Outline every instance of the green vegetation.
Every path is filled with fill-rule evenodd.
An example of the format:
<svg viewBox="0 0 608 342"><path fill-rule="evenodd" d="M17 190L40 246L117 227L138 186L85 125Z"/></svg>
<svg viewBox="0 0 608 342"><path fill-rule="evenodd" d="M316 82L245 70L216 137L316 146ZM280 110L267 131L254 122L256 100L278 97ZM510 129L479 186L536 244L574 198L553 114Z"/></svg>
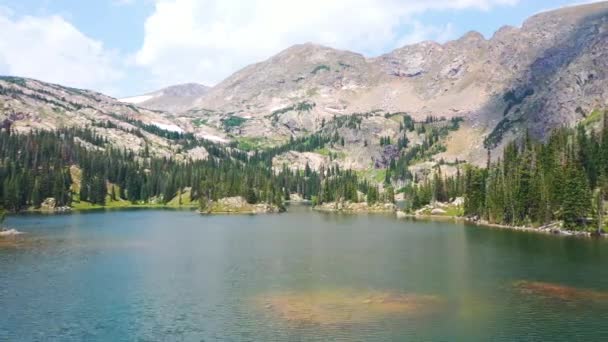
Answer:
<svg viewBox="0 0 608 342"><path fill-rule="evenodd" d="M228 150L224 147L201 141L217 159L192 162L178 162L171 159L152 158L105 146L105 150L85 149L77 140L84 140L97 146L104 145L104 140L89 130L63 129L55 132L35 131L26 135L10 134L5 131L0 132L0 203L6 208L15 212L30 208L39 208L44 199L53 197L57 206L70 206L74 203L76 208L83 208L99 206L110 206L114 207L154 203L166 205L184 188L191 188L190 199L182 199L182 203L187 203L205 196L216 198L242 195L249 189L254 189L264 201L275 193L283 193L278 184L278 175L273 175L268 165L257 163L248 163L242 152ZM81 170L78 193L71 191L73 181L69 168L76 164Z"/></svg>
<svg viewBox="0 0 608 342"><path fill-rule="evenodd" d="M325 156L329 157L331 161L332 160L342 159L346 157L345 153L341 151L335 152L326 147L325 147L314 150L313 152Z"/></svg>
<svg viewBox="0 0 608 342"><path fill-rule="evenodd" d="M336 130L340 128L345 127L351 129L360 129L361 124L363 119L363 117L367 117L372 114L354 114L348 115L338 117L334 116L333 120L331 121L331 125L327 125L325 128L326 131L331 129L332 130Z"/></svg>
<svg viewBox="0 0 608 342"><path fill-rule="evenodd" d="M129 108L134 111L138 113L140 112L138 108L135 105L131 104L127 104L129 105L125 105Z"/></svg>
<svg viewBox="0 0 608 342"><path fill-rule="evenodd" d="M498 124L490 134L484 140L484 147L488 149L495 148L502 140L503 136L517 124L523 121L521 118L516 119L504 118Z"/></svg>
<svg viewBox="0 0 608 342"><path fill-rule="evenodd" d="M447 202L457 197L465 197L463 213L448 211L449 216L464 215L470 218L482 219L490 223L514 226L526 225L531 226L541 226L561 220L566 228L580 230L590 229L596 231L604 228L603 217L603 202L607 199L608 189L608 129L604 128L600 133L589 131L581 124L576 129L562 128L555 130L545 143L534 141L529 135L506 146L500 159L494 163L488 162L488 168L465 166L464 173L459 169L454 177L443 178L439 172L434 173L433 178L405 188L404 192L409 198L413 209L420 208L434 201Z"/></svg>
<svg viewBox="0 0 608 342"><path fill-rule="evenodd" d="M387 137L380 137L380 146L392 145L391 144L391 140L390 136L385 136Z"/></svg>
<svg viewBox="0 0 608 342"><path fill-rule="evenodd" d="M273 122L276 122L278 120L279 116L283 114L291 111L304 112L308 112L312 110L316 105L314 102L303 101L290 106L279 109L274 111L269 115L267 117L272 119Z"/></svg>
<svg viewBox="0 0 608 342"><path fill-rule="evenodd" d="M503 99L507 105L503 113L504 117L484 141L484 146L487 148L494 148L501 142L504 135L505 134L519 123L523 121L521 118L512 118L506 117L514 106L521 104L528 97L534 94L534 89L525 89L523 90L513 90L509 91L503 95Z"/></svg>
<svg viewBox="0 0 608 342"><path fill-rule="evenodd" d="M398 139L397 143L397 147L401 153L400 157L390 161L389 167L390 177L396 180L411 180L411 175L408 169L410 165L429 160L436 154L447 151L443 141L450 133L459 129L462 118L456 117L448 120L429 117L422 123L415 123L409 119L409 116L405 116L403 120L407 123L402 127L406 131L410 130L414 125L418 125L418 134L424 134L424 141L420 144L411 146L409 140L404 132L403 136ZM390 139L383 138L380 143L384 145L391 143Z"/></svg>
<svg viewBox="0 0 608 342"><path fill-rule="evenodd" d="M384 182L386 177L387 171L386 169L370 169L372 168L365 170L361 171L357 171L357 173L360 178L371 182L380 183Z"/></svg>
<svg viewBox="0 0 608 342"><path fill-rule="evenodd" d="M503 116L506 116L514 106L521 104L526 98L534 94L534 90L530 88L527 88L523 90L511 90L503 95L503 99L507 106L503 112Z"/></svg>
<svg viewBox="0 0 608 342"><path fill-rule="evenodd" d="M26 87L26 84L25 79L17 77L9 76L0 76L0 80L18 85L22 87Z"/></svg>
<svg viewBox="0 0 608 342"><path fill-rule="evenodd" d="M603 117L603 111L596 109L595 108L581 123L585 126L590 126L601 121Z"/></svg>
<svg viewBox="0 0 608 342"><path fill-rule="evenodd" d="M222 123L225 128L227 129L241 126L243 124L248 120L246 119L241 117L235 116L229 116L229 117L222 119Z"/></svg>
<svg viewBox="0 0 608 342"><path fill-rule="evenodd" d="M300 112L309 111L313 109L316 105L315 103L304 102L300 102L296 104L295 109L296 111Z"/></svg>
<svg viewBox="0 0 608 342"><path fill-rule="evenodd" d="M443 177L439 167L434 174L432 179L428 179L415 185L409 185L403 189L404 194L409 197L411 209L416 210L435 201L444 202L448 202L458 197L462 197L465 192L465 176L458 170L456 175L452 177Z"/></svg>
<svg viewBox="0 0 608 342"><path fill-rule="evenodd" d="M288 143L249 155L241 151L203 140L199 140L188 134L178 134L134 121L135 126L152 131L161 136L172 137L185 148L198 145L204 146L213 158L196 161L177 161L170 158L154 158L145 150L138 154L109 146L106 140L89 129L60 129L56 131L33 131L27 134L17 134L5 129L0 131L0 205L13 212L40 208L43 201L48 198L54 198L57 207L70 206L76 209L176 206L193 207L198 202L202 205L226 197L243 196L251 202L272 204L280 208L291 193L296 193L306 200L318 196L320 202L354 198L353 190L361 187L355 174L335 167L314 172L309 168L293 171L286 168L277 173L272 170L272 157L287 151L311 151L321 148L327 143L335 143L341 138L316 135L296 139L292 138ZM104 149L87 149L78 141L83 141ZM74 171L73 166L77 166L78 172Z"/></svg>
<svg viewBox="0 0 608 342"><path fill-rule="evenodd" d="M37 88L35 93L30 93L26 94L23 90L16 88L0 86L0 95L10 96L14 98L25 97L33 98L38 101L46 103L53 106L53 110L56 111L67 110L65 111L79 110L85 108L93 108L92 106L68 101L65 97L61 97L59 100L55 100L55 95L47 90ZM0 76L0 79L20 86L26 88L27 86L24 79L15 77L5 76L4 77Z"/></svg>
<svg viewBox="0 0 608 342"><path fill-rule="evenodd" d="M194 126L197 127L197 128L207 124L208 120L206 119L198 118L196 118L191 121Z"/></svg>
<svg viewBox="0 0 608 342"><path fill-rule="evenodd" d="M465 214L486 219L490 222L511 225L542 225L561 219L568 229L583 229L588 226L599 230L598 217L603 211L592 206L592 192L599 194L601 204L606 198L608 183L608 129L604 128L599 134L593 131L588 132L582 124L577 129L562 128L555 131L549 138L546 144L533 141L530 137L511 143L505 148L502 158L487 169L469 168L466 173Z"/></svg>
<svg viewBox="0 0 608 342"><path fill-rule="evenodd" d="M262 149L270 148L277 145L277 141L272 141L267 138L257 137L252 138L248 137L236 137L237 144L234 146L239 149L245 151L254 151Z"/></svg>
<svg viewBox="0 0 608 342"><path fill-rule="evenodd" d="M314 75L321 71L329 71L331 70L329 66L325 65L322 64L315 67L310 73Z"/></svg>

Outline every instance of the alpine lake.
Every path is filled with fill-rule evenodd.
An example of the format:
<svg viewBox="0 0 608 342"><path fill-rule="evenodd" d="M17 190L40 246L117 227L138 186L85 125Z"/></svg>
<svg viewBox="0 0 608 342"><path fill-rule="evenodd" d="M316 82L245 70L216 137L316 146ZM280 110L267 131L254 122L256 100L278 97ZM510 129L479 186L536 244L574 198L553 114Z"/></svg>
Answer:
<svg viewBox="0 0 608 342"><path fill-rule="evenodd" d="M355 215L316 212L306 205L291 205L287 214L205 216L185 210L123 210L51 215L29 214L9 217L5 225L25 233L0 240L0 341L608 341L608 239L572 238L473 226L462 223L406 220L383 214Z"/></svg>

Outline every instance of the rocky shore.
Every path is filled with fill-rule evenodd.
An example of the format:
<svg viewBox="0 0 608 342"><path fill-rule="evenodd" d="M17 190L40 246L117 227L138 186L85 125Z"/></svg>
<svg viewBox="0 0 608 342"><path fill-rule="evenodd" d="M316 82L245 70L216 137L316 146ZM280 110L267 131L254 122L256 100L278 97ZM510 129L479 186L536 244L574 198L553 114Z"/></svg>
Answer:
<svg viewBox="0 0 608 342"><path fill-rule="evenodd" d="M314 210L330 212L362 213L394 213L397 209L396 205L392 203L377 203L370 205L365 202L356 203L347 201L345 202L330 202L317 205L313 207Z"/></svg>
<svg viewBox="0 0 608 342"><path fill-rule="evenodd" d="M250 204L242 197L238 196L234 197L223 198L216 201L212 201L207 204L206 208L199 209L199 213L204 214L259 214L278 213L284 211L283 209L275 205L266 203Z"/></svg>
<svg viewBox="0 0 608 342"><path fill-rule="evenodd" d="M584 237L597 237L597 234L587 231L579 231L569 230L564 228L562 222L554 222L540 227L522 226L514 226L491 223L487 221L476 218L468 218L460 216L437 215L417 213L411 214L401 211L397 211L396 214L397 218L409 218L431 220L454 220L474 224L480 227L504 229L554 235ZM608 234L602 233L599 237L608 237Z"/></svg>
<svg viewBox="0 0 608 342"><path fill-rule="evenodd" d="M569 230L564 228L562 222L555 222L542 226L538 227L522 226L511 226L507 225L495 224L482 220L466 218L464 221L480 226L493 228L506 229L547 234L556 235L566 236L587 237L608 237L608 234L603 233L599 234L587 231L579 231Z"/></svg>

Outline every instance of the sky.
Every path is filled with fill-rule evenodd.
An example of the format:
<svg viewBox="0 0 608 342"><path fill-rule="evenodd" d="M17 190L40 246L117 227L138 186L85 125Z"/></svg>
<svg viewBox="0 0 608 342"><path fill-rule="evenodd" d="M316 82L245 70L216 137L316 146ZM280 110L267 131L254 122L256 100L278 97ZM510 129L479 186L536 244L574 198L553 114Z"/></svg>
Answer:
<svg viewBox="0 0 608 342"><path fill-rule="evenodd" d="M426 40L443 42L457 38L469 31L479 31L488 39L503 25L520 26L526 18L543 11L589 1L573 0L243 0L0 0L0 74L35 78L43 81L99 91L115 97L123 97L141 94L175 84L195 82L213 86L242 67L264 60L295 44L310 42L360 53L369 57L377 56L402 46Z"/></svg>

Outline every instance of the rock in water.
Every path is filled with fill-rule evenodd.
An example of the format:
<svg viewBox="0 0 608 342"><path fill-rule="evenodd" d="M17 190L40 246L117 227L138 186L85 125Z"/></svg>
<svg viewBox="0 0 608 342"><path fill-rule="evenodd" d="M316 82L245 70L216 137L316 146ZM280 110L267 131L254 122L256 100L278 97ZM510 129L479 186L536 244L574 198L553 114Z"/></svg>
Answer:
<svg viewBox="0 0 608 342"><path fill-rule="evenodd" d="M6 230L0 230L0 236L4 237L9 236L14 236L19 235L24 233L22 232L20 232L14 229L8 229Z"/></svg>

